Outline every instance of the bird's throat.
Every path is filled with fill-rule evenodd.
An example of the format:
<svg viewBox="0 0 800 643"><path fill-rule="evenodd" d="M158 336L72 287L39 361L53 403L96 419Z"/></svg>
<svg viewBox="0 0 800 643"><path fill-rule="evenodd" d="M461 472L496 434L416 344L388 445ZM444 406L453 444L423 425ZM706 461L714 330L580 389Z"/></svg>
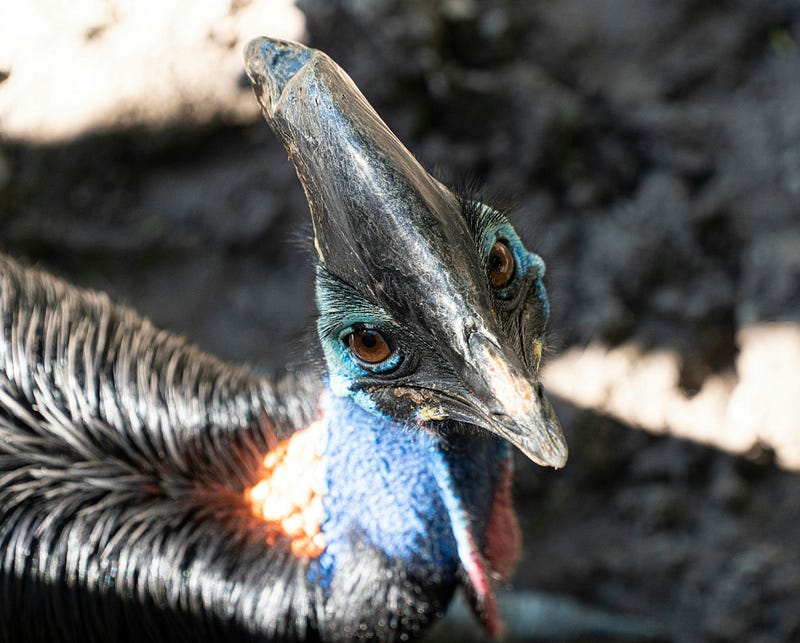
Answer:
<svg viewBox="0 0 800 643"><path fill-rule="evenodd" d="M348 398L337 397L329 393L322 398L319 419L269 452L264 459L262 479L246 493L254 514L270 524L273 538L288 537L293 554L310 560L313 577L330 592L341 578L352 572L353 563L367 547L394 569L402 568L422 584L430 582L443 587L463 585L475 613L489 634L497 637L501 628L494 602L493 581L510 573L520 547L519 531L510 501L511 465L509 445L486 433L463 425L437 434L375 416Z"/></svg>

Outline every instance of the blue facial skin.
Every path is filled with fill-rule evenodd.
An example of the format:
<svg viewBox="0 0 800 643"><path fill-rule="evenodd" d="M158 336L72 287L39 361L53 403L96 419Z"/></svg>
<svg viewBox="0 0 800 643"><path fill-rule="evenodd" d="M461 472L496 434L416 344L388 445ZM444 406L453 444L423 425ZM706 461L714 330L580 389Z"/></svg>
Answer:
<svg viewBox="0 0 800 643"><path fill-rule="evenodd" d="M328 395L322 414L326 422L326 443L323 454L326 469L323 505L327 516L321 526L327 545L326 549L312 568L312 576L319 574L322 586L327 588L339 564L344 565L357 542L363 542L381 551L389 558L401 560L408 571L420 577L453 578L459 566L459 555L452 520L470 520L470 530L478 545L482 544L485 526L482 518L489 515L498 472L509 451L507 443L483 431L456 429L437 436L418 427L378 418L350 399ZM461 516L453 515L453 498L459 499L462 509Z"/></svg>

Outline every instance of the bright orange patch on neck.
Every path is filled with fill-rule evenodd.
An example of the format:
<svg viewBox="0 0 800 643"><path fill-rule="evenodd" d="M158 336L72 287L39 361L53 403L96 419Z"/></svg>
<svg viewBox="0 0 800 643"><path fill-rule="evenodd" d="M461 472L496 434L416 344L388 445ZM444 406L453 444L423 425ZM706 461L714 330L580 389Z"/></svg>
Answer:
<svg viewBox="0 0 800 643"><path fill-rule="evenodd" d="M251 507L253 514L267 523L269 528L267 542L272 546L281 536L289 536L291 543L291 550L298 557L316 558L324 551L326 544L321 529L321 524L324 519L321 490L323 472L319 450L323 437L323 422L318 420L305 429L297 432L266 454L262 466L262 473L258 483L244 492L245 500Z"/></svg>

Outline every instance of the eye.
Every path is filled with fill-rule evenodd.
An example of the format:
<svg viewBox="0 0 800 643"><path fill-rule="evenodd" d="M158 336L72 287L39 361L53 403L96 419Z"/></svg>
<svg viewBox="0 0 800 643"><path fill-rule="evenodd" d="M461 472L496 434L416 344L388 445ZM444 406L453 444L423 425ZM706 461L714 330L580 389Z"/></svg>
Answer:
<svg viewBox="0 0 800 643"><path fill-rule="evenodd" d="M503 288L512 280L515 270L515 266L514 257L512 251L504 241L496 241L489 255L488 262L488 272L491 283L496 288Z"/></svg>
<svg viewBox="0 0 800 643"><path fill-rule="evenodd" d="M378 331L369 329L359 329L348 335L347 340L350 349L355 356L360 360L369 364L377 364L386 360L392 354L392 350L384 337Z"/></svg>

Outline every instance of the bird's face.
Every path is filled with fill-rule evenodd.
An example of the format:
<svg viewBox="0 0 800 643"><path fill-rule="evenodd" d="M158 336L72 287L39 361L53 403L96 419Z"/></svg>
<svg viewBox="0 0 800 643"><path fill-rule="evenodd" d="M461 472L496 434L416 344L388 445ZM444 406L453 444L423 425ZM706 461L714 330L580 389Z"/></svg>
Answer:
<svg viewBox="0 0 800 643"><path fill-rule="evenodd" d="M504 215L482 203L461 201L450 214L454 221L434 235L427 226L409 244L407 236L396 250L385 251L382 244L393 244L389 238L374 247L374 261L360 263L367 273L359 278L341 279L321 264L317 270L318 330L328 366L331 390L339 396L351 396L363 407L379 415L436 430L439 422L450 419L465 421L507 438L540 464L560 465L565 454L558 424L542 392L537 376L549 306L543 280L545 265L539 256L527 250ZM362 239L361 256L371 243Z"/></svg>
<svg viewBox="0 0 800 643"><path fill-rule="evenodd" d="M537 378L548 311L543 260L527 250L505 216L481 202L458 198L426 172L383 123L346 74L324 54L294 44L265 40L252 43L246 54L248 71L268 120L285 145L301 179L310 204L319 263L317 271L318 332L328 366L330 388L335 395L354 399L361 407L377 415L436 432L442 421L457 420L485 429L511 442L537 463L559 467L566 462L567 450L562 432Z"/></svg>

